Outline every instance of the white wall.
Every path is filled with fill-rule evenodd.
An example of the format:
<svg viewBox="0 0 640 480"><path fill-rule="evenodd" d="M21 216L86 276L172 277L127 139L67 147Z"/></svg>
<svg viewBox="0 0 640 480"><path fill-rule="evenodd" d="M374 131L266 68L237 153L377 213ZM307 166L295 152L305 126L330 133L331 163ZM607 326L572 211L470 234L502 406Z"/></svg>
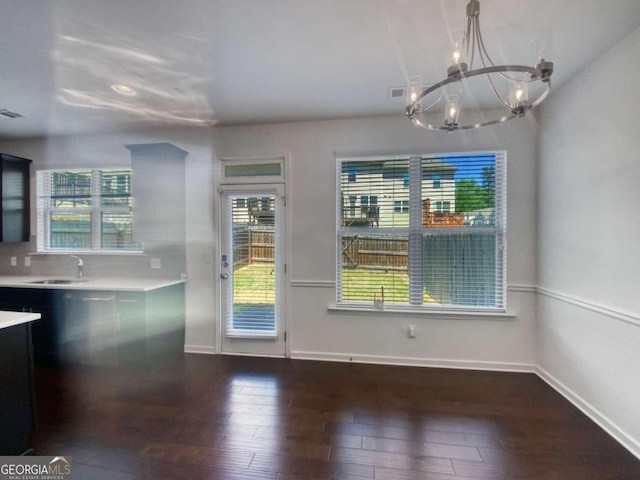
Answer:
<svg viewBox="0 0 640 480"><path fill-rule="evenodd" d="M339 359L484 368L532 370L535 358L535 297L533 290L536 280L536 125L532 119L519 120L492 129L459 134L435 133L415 128L402 116L227 128L208 130L172 130L114 135L63 137L0 144L3 151L33 159L35 168L50 168L54 166L126 165L130 159L126 144L169 142L189 152L186 162L187 188L187 347L188 351L215 352L215 329L218 318L216 294L218 279L215 267L219 254L216 241L217 215L217 196L213 150L218 157L260 157L286 154L288 159L289 259L287 319L291 354L298 357ZM430 153L476 151L508 150L508 281L511 286L508 295L508 310L516 315L515 319L468 320L382 315L349 315L330 313L327 306L335 301L335 153ZM408 339L404 327L409 323L417 325L417 339ZM136 274L153 274L146 266Z"/></svg>
<svg viewBox="0 0 640 480"><path fill-rule="evenodd" d="M535 297L532 286L536 284L536 160L537 128L533 119L515 121L492 129L461 133L428 132L414 127L403 117L373 118L220 128L214 129L214 148L218 158L235 158L286 155L290 162L287 198L290 234L289 243L288 337L292 355L299 358L315 358L434 365L505 369L531 369L535 359ZM497 150L508 151L508 283L512 286L508 295L508 311L518 314L515 320L463 320L427 318L423 316L404 317L389 315L350 315L328 312L328 305L335 302L336 233L335 206L335 153L431 153ZM407 324L417 325L417 339L409 339L406 334Z"/></svg>
<svg viewBox="0 0 640 480"><path fill-rule="evenodd" d="M638 252L640 229L638 209L640 205L640 93L636 87L640 71L640 29L638 29L552 95L541 109L539 192L538 260L540 293L538 301L538 363L541 375L570 397L640 457L640 382L637 377L640 364L640 256Z"/></svg>

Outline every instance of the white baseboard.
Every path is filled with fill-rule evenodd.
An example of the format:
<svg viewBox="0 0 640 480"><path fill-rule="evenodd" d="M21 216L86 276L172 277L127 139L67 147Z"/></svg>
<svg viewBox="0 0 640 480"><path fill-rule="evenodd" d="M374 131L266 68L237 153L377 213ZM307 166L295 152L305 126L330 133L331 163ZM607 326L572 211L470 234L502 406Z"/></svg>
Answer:
<svg viewBox="0 0 640 480"><path fill-rule="evenodd" d="M437 359L406 357L382 356L372 356L356 354L326 353L321 352L293 351L290 356L294 359L341 362L352 363L362 363L386 365L411 366L475 370L535 373L535 366L531 364L504 362L490 362L482 361Z"/></svg>
<svg viewBox="0 0 640 480"><path fill-rule="evenodd" d="M287 358L283 355L263 354L258 354L242 352L220 352L220 355L235 356L253 357L266 358Z"/></svg>
<svg viewBox="0 0 640 480"><path fill-rule="evenodd" d="M536 366L535 373L555 390L562 395L610 435L618 442L640 460L640 442L628 435L625 431L585 400L579 395L552 375L542 367Z"/></svg>
<svg viewBox="0 0 640 480"><path fill-rule="evenodd" d="M185 345L184 350L185 353L208 354L216 354L218 353L214 347L206 346L189 345Z"/></svg>

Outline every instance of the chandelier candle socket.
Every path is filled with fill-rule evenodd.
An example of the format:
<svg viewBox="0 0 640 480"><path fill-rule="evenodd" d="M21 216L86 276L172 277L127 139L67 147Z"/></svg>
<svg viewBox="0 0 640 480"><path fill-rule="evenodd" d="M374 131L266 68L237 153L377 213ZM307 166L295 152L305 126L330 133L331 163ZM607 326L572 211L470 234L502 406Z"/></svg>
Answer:
<svg viewBox="0 0 640 480"><path fill-rule="evenodd" d="M486 50L479 23L480 9L480 0L470 0L467 6L467 25L466 30L452 33L453 47L448 56L447 78L423 90L422 77L415 75L409 78L406 99L406 116L417 126L427 129L451 132L498 124L513 119L525 116L528 111L537 107L547 96L550 90L550 78L553 72L553 63L540 57L536 66L512 65L496 65ZM431 108L444 108L444 121L442 125L434 125L424 116ZM477 111L476 121L464 123L462 114L472 109ZM491 106L481 103L485 110L479 110L478 99L483 100L488 97L497 99L496 105ZM503 113L487 117L487 110L496 107L504 109ZM480 68L474 69L474 60L480 60Z"/></svg>

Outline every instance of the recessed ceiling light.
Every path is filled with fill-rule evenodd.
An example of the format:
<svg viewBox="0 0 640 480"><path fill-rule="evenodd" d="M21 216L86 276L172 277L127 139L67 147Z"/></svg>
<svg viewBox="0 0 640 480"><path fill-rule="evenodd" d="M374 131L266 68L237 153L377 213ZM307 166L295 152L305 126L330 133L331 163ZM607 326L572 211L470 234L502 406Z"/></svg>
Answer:
<svg viewBox="0 0 640 480"><path fill-rule="evenodd" d="M114 84L116 85L111 85L111 88L118 93L125 95L133 95L137 92L134 89L126 85L122 84Z"/></svg>

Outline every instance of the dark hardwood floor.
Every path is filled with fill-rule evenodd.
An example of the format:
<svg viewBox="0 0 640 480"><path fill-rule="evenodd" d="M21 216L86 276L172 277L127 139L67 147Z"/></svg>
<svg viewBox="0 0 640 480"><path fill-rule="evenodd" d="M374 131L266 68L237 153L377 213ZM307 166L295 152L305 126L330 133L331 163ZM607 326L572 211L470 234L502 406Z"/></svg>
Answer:
<svg viewBox="0 0 640 480"><path fill-rule="evenodd" d="M81 371L37 369L38 430L35 454L72 456L74 479L177 479L300 480L325 479L392 480L462 480L479 479L512 480L569 480L640 479L640 462L535 375L367 365L187 354L182 361L154 371Z"/></svg>

